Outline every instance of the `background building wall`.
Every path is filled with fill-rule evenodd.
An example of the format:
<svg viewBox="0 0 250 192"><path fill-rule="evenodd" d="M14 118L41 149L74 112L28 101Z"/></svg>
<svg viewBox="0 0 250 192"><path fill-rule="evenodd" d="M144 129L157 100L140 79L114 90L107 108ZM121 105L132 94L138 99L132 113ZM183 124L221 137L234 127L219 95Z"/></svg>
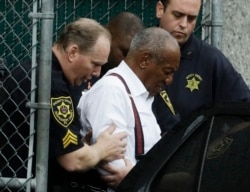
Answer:
<svg viewBox="0 0 250 192"><path fill-rule="evenodd" d="M250 11L249 13L250 1L248 0L223 0L223 19L224 19L223 23L222 46L222 51L229 59L233 64L238 71L242 75L249 87L250 87L250 29Z"/></svg>

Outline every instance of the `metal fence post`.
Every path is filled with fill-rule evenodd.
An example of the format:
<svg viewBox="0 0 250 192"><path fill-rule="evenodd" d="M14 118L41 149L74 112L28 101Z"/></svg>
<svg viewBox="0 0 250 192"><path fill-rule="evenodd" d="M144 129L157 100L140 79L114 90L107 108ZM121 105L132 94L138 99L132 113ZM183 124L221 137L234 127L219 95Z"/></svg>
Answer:
<svg viewBox="0 0 250 192"><path fill-rule="evenodd" d="M37 150L36 173L36 192L47 192L48 166L49 139L50 111L49 105L50 101L51 85L51 69L52 51L53 29L54 7L54 1L48 0L42 0L42 8L41 31L41 46L39 68L39 79L38 102L38 110L37 133Z"/></svg>
<svg viewBox="0 0 250 192"><path fill-rule="evenodd" d="M36 70L37 64L36 60L37 48L37 33L38 19L36 18L32 18L32 62L31 81L31 87L30 102L33 103L35 102L36 92L37 87L36 86ZM28 161L27 174L27 178L31 178L32 176L32 167L34 166L33 164L33 157L32 156L34 152L34 147L35 137L34 139L35 131L35 115L36 109L32 108L30 108L30 128L29 149L28 156L32 158L29 158ZM37 13L38 3L39 2L35 1L33 3L33 13ZM30 192L31 190L31 181L29 181L28 183L27 181L27 186L26 188L27 192Z"/></svg>
<svg viewBox="0 0 250 192"><path fill-rule="evenodd" d="M222 6L222 1L220 0L213 0L212 3L212 20L211 22L212 26L211 43L211 44L219 49L221 49L222 29L223 23Z"/></svg>

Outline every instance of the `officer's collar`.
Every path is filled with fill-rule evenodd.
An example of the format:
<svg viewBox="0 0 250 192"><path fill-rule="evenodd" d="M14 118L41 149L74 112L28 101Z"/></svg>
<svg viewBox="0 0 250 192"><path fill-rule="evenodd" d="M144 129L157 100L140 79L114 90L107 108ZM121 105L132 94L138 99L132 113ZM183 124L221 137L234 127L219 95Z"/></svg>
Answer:
<svg viewBox="0 0 250 192"><path fill-rule="evenodd" d="M61 67L58 59L52 50L52 64L53 62L52 67L55 69L61 69Z"/></svg>
<svg viewBox="0 0 250 192"><path fill-rule="evenodd" d="M182 45L181 50L181 57L184 59L192 59L193 54L194 50L193 51L192 43L194 39L194 34L191 34L191 35L185 44Z"/></svg>

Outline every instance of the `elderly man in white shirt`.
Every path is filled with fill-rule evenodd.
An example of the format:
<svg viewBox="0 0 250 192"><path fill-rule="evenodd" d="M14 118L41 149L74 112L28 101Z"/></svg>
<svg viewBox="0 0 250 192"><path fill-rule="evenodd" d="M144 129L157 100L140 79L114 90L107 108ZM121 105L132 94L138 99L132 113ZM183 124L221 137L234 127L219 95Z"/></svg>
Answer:
<svg viewBox="0 0 250 192"><path fill-rule="evenodd" d="M134 37L131 43L129 51L125 60L121 62L119 66L108 71L103 78L98 81L90 90L83 94L79 102L78 107L84 135L89 131L92 131L92 143L95 143L97 138L103 130L112 124L116 125L116 132L125 131L128 133L126 151L126 159L116 160L102 166L106 171L101 171L104 179L109 183L110 187L115 188L121 181L136 163L136 147L141 146L145 154L160 138L161 132L151 108L153 100L155 94L159 93L165 84L171 84L174 72L178 69L180 58L180 49L176 40L166 31L156 27L152 27L143 30ZM139 115L142 131L142 143L136 144L137 141L135 131L135 117L130 96L132 98ZM130 92L126 89L126 85Z"/></svg>

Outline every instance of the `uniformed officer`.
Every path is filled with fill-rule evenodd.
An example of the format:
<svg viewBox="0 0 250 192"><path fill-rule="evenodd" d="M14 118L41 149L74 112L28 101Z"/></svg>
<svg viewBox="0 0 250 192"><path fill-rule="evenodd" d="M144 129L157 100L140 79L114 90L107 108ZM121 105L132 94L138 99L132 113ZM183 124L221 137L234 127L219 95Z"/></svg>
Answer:
<svg viewBox="0 0 250 192"><path fill-rule="evenodd" d="M101 66L107 62L110 49L111 36L108 30L92 19L84 18L80 18L66 26L55 43L52 49L52 67L51 96L50 103L51 107L49 153L49 166L48 191L75 191L75 189L82 191L101 190L102 186L104 189L106 185L99 180L99 176L92 168L102 160L108 161L124 157L126 142L126 132L121 132L116 134L112 134L116 128L112 125L102 132L96 143L92 145L83 142L80 131L81 127L76 109L76 104L72 99L72 94L69 87L79 85L95 76L100 76ZM26 77L30 69L30 63L27 63L22 66L18 66L13 72L11 77L11 81L6 81L4 86L9 93L13 93L12 90L16 90L16 83L18 86L15 97L18 101L24 104L18 109L27 117L30 111L25 108L25 104L28 100L29 96L25 95L30 93L30 78ZM16 78L15 85L10 85ZM28 130L28 124L26 124L26 130ZM5 105L6 109L9 106Z"/></svg>
<svg viewBox="0 0 250 192"><path fill-rule="evenodd" d="M111 127L103 133L98 142L91 146L82 143L80 132L80 125L78 120L78 116L75 109L75 105L72 101L70 92L68 88L69 85L79 85L94 76L98 77L100 74L101 66L106 63L109 54L111 37L109 32L97 22L93 20L84 18L67 25L53 47L53 63L52 72L51 107L52 112L51 127L51 138L50 158L53 163L53 159L57 161L59 164L58 168L63 167L62 172L81 171L90 169L102 160L116 159L124 157L124 151L125 142L123 139L125 136L124 132L115 136L111 136L115 127ZM51 180L54 179L60 184L65 178L67 182L67 176L63 176L62 180L58 179L61 174L54 177L50 177ZM85 182L87 185L91 185L92 183ZM87 175L86 179L91 177ZM82 177L78 179L85 179Z"/></svg>
<svg viewBox="0 0 250 192"><path fill-rule="evenodd" d="M163 131L167 131L178 122L179 118L174 114L179 114L181 120L187 118L190 113L200 108L206 107L216 103L222 102L245 101L249 100L250 96L250 92L248 87L239 73L234 68L228 59L217 49L209 45L198 38L193 33L201 5L202 0L161 0L157 2L156 9L156 16L159 20L159 26L172 34L177 40L181 48L181 57L180 66L174 77L173 83L165 88L175 110L174 113L167 104L167 97L163 97L160 95L155 99L154 108L159 123Z"/></svg>

